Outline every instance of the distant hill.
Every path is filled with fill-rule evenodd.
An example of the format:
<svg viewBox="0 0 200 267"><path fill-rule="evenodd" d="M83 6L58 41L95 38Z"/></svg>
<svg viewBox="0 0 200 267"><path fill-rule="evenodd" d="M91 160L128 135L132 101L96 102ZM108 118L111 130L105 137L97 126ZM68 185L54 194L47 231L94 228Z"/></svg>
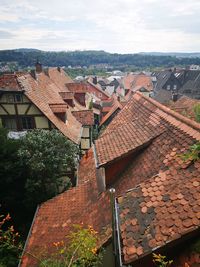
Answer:
<svg viewBox="0 0 200 267"><path fill-rule="evenodd" d="M187 57L182 57L183 53L171 53L167 54L163 53L152 53L126 54L108 53L104 51L71 51L67 52L63 51L57 52L45 51L41 51L36 49L32 49L22 48L23 49L7 50L0 50L0 62L17 62L19 67L23 68L30 66L34 66L37 59L45 66L78 66L105 65L117 67L132 66L141 68L152 67L167 67L182 66L194 64L200 65L200 60L199 53L189 53Z"/></svg>
<svg viewBox="0 0 200 267"><path fill-rule="evenodd" d="M40 51L40 50L32 48L18 48L20 49L15 49L10 51L21 52L33 52Z"/></svg>
<svg viewBox="0 0 200 267"><path fill-rule="evenodd" d="M145 55L161 56L169 56L181 58L195 58L200 57L200 52L187 53L177 52L141 52L138 54Z"/></svg>

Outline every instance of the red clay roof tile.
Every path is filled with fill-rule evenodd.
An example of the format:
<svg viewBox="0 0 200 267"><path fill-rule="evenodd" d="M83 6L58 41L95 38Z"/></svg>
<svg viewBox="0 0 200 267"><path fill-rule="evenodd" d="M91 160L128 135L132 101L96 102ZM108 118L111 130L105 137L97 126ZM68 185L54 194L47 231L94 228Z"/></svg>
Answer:
<svg viewBox="0 0 200 267"><path fill-rule="evenodd" d="M66 109L67 118L67 122L65 123L62 121L55 115L49 105L60 105L68 107L62 98L59 93L60 89L50 80L48 76L43 73L39 73L41 74L37 74L37 81L29 74L22 76L17 79L21 87L25 91L24 93L55 126L59 130L67 137L71 140L76 143L80 143L81 128L81 124L75 119L71 113L70 109Z"/></svg>
<svg viewBox="0 0 200 267"><path fill-rule="evenodd" d="M72 111L72 113L77 120L83 125L87 126L91 126L94 125L94 114L92 110L83 110L79 111Z"/></svg>
<svg viewBox="0 0 200 267"><path fill-rule="evenodd" d="M120 174L112 185L116 190L116 196L122 196L118 199L120 210L120 216L122 245L122 250L124 254L124 263L132 262L150 251L166 244L200 227L200 192L199 181L200 173L199 162L183 162L178 155L184 153L197 139L190 135L191 128L199 135L200 127L196 124L152 100L136 93L128 103L114 119L100 138L98 150L103 152L103 157L107 160L113 160L113 155L121 157L128 149L128 144L131 146L144 141L148 137L161 131L142 151L138 151L124 171ZM87 224L91 224L100 234L105 233L101 240L103 244L110 236L111 215L107 191L99 195L97 184L94 156L91 150L81 160L78 172L79 183L78 187L72 189L41 205L36 217L30 237L27 243L26 251L33 251L41 246L41 232L43 232L43 245L50 246L52 242L59 241L63 239L71 224L83 221ZM115 130L119 132L122 139L120 143L122 147L111 148L112 144L117 144L119 137L114 134ZM129 130L135 134L135 140L130 138ZM61 226L67 222L66 232ZM26 261L22 266L30 266ZM180 120L183 125L188 127L180 127ZM102 147L103 143L107 147ZM128 194L123 194L128 190ZM126 134L122 132L123 128Z"/></svg>

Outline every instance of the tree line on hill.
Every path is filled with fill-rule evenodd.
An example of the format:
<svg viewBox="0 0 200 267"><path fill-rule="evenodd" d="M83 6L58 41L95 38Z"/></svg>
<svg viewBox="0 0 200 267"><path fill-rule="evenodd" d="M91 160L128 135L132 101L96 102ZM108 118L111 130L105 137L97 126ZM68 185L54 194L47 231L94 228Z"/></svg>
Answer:
<svg viewBox="0 0 200 267"><path fill-rule="evenodd" d="M200 65L200 57L189 57L189 53L187 57L179 57L167 55L166 56L162 55L136 54L124 54L110 53L102 51L71 51L67 52L63 51L60 52L42 51L34 49L18 49L14 50L0 50L0 62L17 62L20 68L25 68L29 66L34 66L37 59L45 66L51 66L49 67L58 66L84 66L88 67L94 65L103 65L123 67L126 66L134 66L139 68L143 68L162 67L184 66L193 64Z"/></svg>

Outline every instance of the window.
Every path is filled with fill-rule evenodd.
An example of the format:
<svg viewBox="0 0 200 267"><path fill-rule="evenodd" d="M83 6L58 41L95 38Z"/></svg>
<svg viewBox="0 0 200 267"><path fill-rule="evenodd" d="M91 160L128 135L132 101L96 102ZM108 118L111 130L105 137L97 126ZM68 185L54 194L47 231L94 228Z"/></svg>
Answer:
<svg viewBox="0 0 200 267"><path fill-rule="evenodd" d="M10 130L17 130L17 128L16 119L14 118L4 118L3 117L2 122L3 127L4 127Z"/></svg>
<svg viewBox="0 0 200 267"><path fill-rule="evenodd" d="M19 103L23 102L22 99L22 94L8 94L7 97L7 102L10 103Z"/></svg>
<svg viewBox="0 0 200 267"><path fill-rule="evenodd" d="M170 85L167 85L167 90L170 90Z"/></svg>
<svg viewBox="0 0 200 267"><path fill-rule="evenodd" d="M99 97L102 97L102 93L99 93Z"/></svg>
<svg viewBox="0 0 200 267"><path fill-rule="evenodd" d="M33 129L34 127L34 118L32 117L22 117L21 120L21 128L24 129Z"/></svg>
<svg viewBox="0 0 200 267"><path fill-rule="evenodd" d="M14 97L14 102L16 102L21 103L22 101L22 95L20 94L15 94Z"/></svg>
<svg viewBox="0 0 200 267"><path fill-rule="evenodd" d="M175 91L177 89L177 85L174 85L173 88Z"/></svg>

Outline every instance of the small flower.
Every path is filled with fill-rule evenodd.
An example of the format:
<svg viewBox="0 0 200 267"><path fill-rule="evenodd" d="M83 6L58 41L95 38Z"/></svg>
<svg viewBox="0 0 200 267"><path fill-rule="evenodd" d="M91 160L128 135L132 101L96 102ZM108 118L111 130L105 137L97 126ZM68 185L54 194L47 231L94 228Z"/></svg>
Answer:
<svg viewBox="0 0 200 267"><path fill-rule="evenodd" d="M97 250L97 248L94 248L91 250L93 254L96 254Z"/></svg>
<svg viewBox="0 0 200 267"><path fill-rule="evenodd" d="M7 221L11 219L9 212L5 218L6 221L7 219Z"/></svg>

